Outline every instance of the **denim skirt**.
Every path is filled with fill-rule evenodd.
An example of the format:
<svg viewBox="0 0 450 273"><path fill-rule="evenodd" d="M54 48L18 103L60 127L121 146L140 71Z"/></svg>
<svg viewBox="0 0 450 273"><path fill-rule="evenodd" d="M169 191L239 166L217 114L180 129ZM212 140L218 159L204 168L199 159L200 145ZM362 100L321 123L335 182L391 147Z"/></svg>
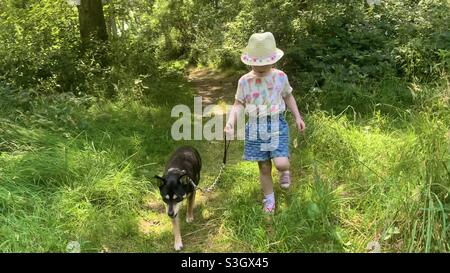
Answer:
<svg viewBox="0 0 450 273"><path fill-rule="evenodd" d="M255 161L266 161L278 157L289 157L289 127L283 115L279 113L278 117L272 117L270 116L257 118L246 123L245 128L244 153L243 158L244 160Z"/></svg>

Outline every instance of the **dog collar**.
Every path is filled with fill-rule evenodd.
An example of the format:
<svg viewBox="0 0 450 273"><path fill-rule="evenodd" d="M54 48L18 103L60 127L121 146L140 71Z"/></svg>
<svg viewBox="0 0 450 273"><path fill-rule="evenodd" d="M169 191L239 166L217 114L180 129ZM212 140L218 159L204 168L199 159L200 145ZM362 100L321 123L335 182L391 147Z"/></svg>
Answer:
<svg viewBox="0 0 450 273"><path fill-rule="evenodd" d="M183 173L187 172L184 170L182 170L178 168L171 168L167 170L169 171L167 172L177 171ZM191 178L187 175L186 176L191 184L194 188L195 191L197 187L197 186Z"/></svg>
<svg viewBox="0 0 450 273"><path fill-rule="evenodd" d="M188 176L187 176L190 182L194 188L194 190L196 190L197 186L192 179Z"/></svg>

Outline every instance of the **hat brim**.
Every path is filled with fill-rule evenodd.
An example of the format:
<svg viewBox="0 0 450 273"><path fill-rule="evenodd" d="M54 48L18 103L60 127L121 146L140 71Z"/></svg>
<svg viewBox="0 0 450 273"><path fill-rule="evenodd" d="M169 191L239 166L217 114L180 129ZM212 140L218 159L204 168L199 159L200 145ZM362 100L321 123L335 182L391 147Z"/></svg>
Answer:
<svg viewBox="0 0 450 273"><path fill-rule="evenodd" d="M284 52L280 49L276 48L276 49L275 53L271 56L267 58L265 58L253 57L247 54L247 52L243 52L241 56L241 60L244 64L252 66L262 66L269 65L273 64L277 62L284 56Z"/></svg>

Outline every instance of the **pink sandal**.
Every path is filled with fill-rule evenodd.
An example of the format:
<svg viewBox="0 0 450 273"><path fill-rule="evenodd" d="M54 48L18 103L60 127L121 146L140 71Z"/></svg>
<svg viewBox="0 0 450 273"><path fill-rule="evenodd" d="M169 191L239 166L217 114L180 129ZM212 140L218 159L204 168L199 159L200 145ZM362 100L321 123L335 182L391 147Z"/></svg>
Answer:
<svg viewBox="0 0 450 273"><path fill-rule="evenodd" d="M291 184L291 180L290 173L289 171L283 171L285 172L281 172L280 177L280 187L283 189L287 189L289 188Z"/></svg>
<svg viewBox="0 0 450 273"><path fill-rule="evenodd" d="M275 203L274 201L272 202L269 200L265 198L264 198L263 202L264 206L263 211L266 213L270 213L268 214L274 213L275 209Z"/></svg>

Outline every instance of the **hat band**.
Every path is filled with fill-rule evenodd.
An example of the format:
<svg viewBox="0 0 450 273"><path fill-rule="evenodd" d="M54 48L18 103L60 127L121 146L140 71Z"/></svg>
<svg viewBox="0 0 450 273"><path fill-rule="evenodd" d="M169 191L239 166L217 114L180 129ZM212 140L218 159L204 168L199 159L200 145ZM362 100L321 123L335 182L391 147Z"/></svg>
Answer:
<svg viewBox="0 0 450 273"><path fill-rule="evenodd" d="M275 60L277 56L277 52L276 52L271 55L267 57L253 57L247 54L244 54L242 58L244 61L257 62L262 62L264 61L269 62Z"/></svg>

